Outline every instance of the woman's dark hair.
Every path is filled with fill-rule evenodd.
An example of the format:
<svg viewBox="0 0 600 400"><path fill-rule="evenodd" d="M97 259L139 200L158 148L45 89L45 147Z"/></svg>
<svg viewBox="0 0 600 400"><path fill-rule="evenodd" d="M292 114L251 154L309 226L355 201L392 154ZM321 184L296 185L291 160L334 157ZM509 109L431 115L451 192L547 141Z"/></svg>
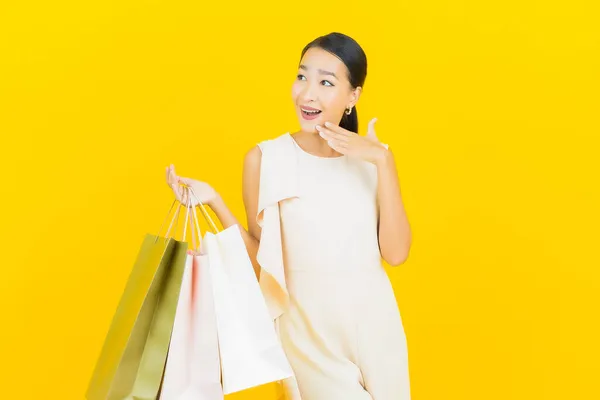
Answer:
<svg viewBox="0 0 600 400"><path fill-rule="evenodd" d="M329 52L336 56L344 63L347 68L349 81L353 89L359 86L363 87L367 73L367 60L366 55L361 47L355 40L348 36L337 32L333 32L326 35L318 37L304 47L301 54L301 59L309 48L317 47ZM355 105L348 116L345 112L339 124L343 128L353 132L358 133L358 119Z"/></svg>

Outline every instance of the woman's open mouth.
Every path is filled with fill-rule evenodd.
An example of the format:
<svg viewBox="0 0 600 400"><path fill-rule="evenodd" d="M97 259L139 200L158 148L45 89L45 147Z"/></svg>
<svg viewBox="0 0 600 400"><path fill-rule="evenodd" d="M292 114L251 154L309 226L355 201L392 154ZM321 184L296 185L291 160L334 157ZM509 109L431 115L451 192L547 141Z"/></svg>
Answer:
<svg viewBox="0 0 600 400"><path fill-rule="evenodd" d="M312 120L318 117L318 115L322 112L321 110L313 109L307 109L301 108L301 113L304 119L307 120Z"/></svg>

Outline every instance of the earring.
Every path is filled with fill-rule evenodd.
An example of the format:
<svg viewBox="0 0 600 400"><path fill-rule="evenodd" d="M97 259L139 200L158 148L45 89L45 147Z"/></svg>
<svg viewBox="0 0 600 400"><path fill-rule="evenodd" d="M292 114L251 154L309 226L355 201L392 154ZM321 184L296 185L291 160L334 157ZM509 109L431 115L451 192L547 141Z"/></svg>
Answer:
<svg viewBox="0 0 600 400"><path fill-rule="evenodd" d="M352 110L351 106L349 109L348 107L345 111L345 114L348 115L350 115L352 111Z"/></svg>

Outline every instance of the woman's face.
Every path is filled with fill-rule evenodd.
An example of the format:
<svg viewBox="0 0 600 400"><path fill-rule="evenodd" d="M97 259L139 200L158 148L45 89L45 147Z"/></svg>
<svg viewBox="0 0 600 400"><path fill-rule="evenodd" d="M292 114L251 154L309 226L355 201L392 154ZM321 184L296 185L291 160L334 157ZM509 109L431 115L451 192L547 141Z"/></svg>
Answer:
<svg viewBox="0 0 600 400"><path fill-rule="evenodd" d="M349 83L347 69L343 62L334 55L320 48L310 48L304 55L300 63L296 79L292 87L292 97L302 130L306 132L315 132L315 125L322 125L326 120L338 125L346 108L355 106L362 88L353 89ZM309 111L320 111L314 114Z"/></svg>

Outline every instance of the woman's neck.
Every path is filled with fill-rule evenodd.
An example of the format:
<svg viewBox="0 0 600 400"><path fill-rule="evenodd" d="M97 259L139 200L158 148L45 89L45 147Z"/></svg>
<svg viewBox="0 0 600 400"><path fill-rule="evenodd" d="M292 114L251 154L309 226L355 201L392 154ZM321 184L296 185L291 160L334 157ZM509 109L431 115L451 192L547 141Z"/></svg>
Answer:
<svg viewBox="0 0 600 400"><path fill-rule="evenodd" d="M301 130L291 134L293 138L300 147L307 152L320 157L338 157L343 155L331 148L323 138L316 132L309 132Z"/></svg>

